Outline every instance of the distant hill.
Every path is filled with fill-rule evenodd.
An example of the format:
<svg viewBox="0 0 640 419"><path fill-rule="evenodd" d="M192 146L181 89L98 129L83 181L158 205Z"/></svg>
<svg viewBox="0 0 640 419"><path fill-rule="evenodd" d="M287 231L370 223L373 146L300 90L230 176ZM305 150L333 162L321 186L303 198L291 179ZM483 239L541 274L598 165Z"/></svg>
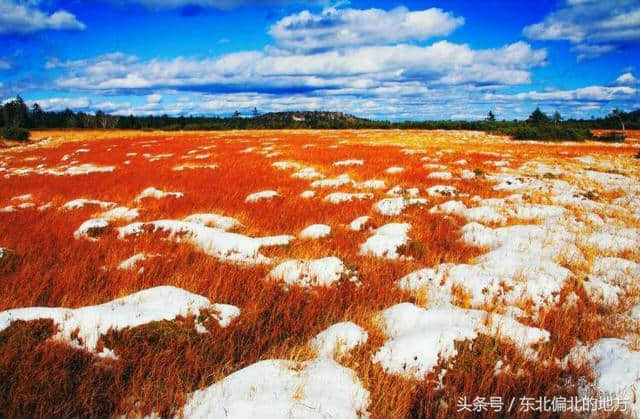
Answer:
<svg viewBox="0 0 640 419"><path fill-rule="evenodd" d="M256 116L252 118L255 125L261 125L271 127L285 126L288 127L294 127L298 126L312 128L362 125L371 122L370 120L358 117L341 112L317 111L288 111L284 112L271 112Z"/></svg>

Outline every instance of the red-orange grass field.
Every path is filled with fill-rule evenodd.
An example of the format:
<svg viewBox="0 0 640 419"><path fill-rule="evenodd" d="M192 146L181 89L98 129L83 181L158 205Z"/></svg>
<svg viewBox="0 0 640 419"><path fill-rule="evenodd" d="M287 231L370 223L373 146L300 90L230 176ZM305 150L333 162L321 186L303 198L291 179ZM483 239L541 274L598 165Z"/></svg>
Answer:
<svg viewBox="0 0 640 419"><path fill-rule="evenodd" d="M444 182L427 178L422 157L447 149L437 162L445 166L465 158L464 168L482 173L498 170L490 162L500 159L484 153L513 153L512 168L535 157L567 158L587 154L630 154L630 148L588 144L567 146L516 143L479 133L402 131L290 131L166 133L68 131L35 133L35 139L54 138L32 146L2 150L5 173L17 168L56 167L66 154L79 163L116 167L113 172L68 176L41 174L13 175L0 180L0 207L10 205L12 197L30 193L36 206L0 214L0 246L10 249L12 256L0 266L0 310L34 306L77 307L101 303L158 285L174 285L218 303L236 304L243 312L228 328L208 324L209 333L199 334L191 327L193 320L157 322L103 336L119 359L103 359L49 338L56 333L52 321L16 322L0 333L0 417L102 417L118 415L178 414L188 394L259 360L277 358L304 360L314 356L305 343L320 331L341 320L355 321L369 332L370 340L340 362L354 371L371 396L370 417L448 417L456 414L456 400L462 396L534 397L575 394L577 377L591 374L588 370L563 370L551 362L525 360L512 346L487 337L460 344L454 367L439 386L433 376L420 382L388 374L370 358L386 339L375 320L375 313L398 302L420 302L394 286L394 282L411 271L447 262L463 264L482 252L459 241L463 219L430 214L428 208L448 198L429 198L429 205L412 207L396 217L383 217L370 209L393 186L427 188ZM165 240L164 234L150 234L121 241L113 228L94 241L73 238L76 228L101 210L92 205L71 211L59 210L64 203L77 198L97 199L140 209L140 220L179 219L194 213L214 213L237 218L244 225L234 231L250 236L296 234L310 224L320 223L332 226L331 236L316 240L295 239L290 245L262 249L264 254L275 261L336 256L359 275L361 286L346 282L324 288L284 290L279 284L263 280L273 265L246 265L229 263L204 254L187 243ZM532 325L551 331L551 342L539 349L543 359L562 358L577 341L588 342L617 333L597 306L583 305L551 309ZM310 188L310 180L291 178L291 171L272 167L274 161L289 161L316 168L330 178L346 173L354 180L383 179L388 188L370 191L375 198L337 204L323 202L322 198L335 189L318 189L315 199L301 199L300 193ZM371 233L350 231L347 224L361 215L371 215L374 227L391 222L411 222L411 245L404 249L412 260L391 260L359 255L359 247ZM446 182L469 196L492 197L504 196L480 178ZM139 252L162 255L142 262L143 273L110 268ZM149 186L185 194L180 198L146 199L138 203L133 198ZM262 190L277 190L279 198L247 204L245 196ZM510 358L514 374L493 375L497 359ZM205 168L175 171L171 168L186 163L218 165L215 169ZM349 159L365 160L361 166L336 167L332 162ZM390 166L401 166L406 170L395 175L384 172ZM206 157L195 161L188 152L198 148ZM345 185L339 191L361 192ZM423 150L423 154L408 154L405 150ZM49 209L37 208L51 202Z"/></svg>

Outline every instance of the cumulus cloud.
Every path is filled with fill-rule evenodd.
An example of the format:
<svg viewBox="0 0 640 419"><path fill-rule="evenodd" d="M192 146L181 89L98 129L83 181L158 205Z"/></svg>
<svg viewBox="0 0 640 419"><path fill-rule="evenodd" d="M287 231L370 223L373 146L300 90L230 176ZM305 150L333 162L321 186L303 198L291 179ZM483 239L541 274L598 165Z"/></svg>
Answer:
<svg viewBox="0 0 640 419"><path fill-rule="evenodd" d="M541 92L533 91L514 94L485 94L485 100L516 100L545 101L554 102L563 101L561 102L573 101L578 102L583 101L606 102L621 98L628 98L637 95L637 89L626 86L618 86L614 87L608 86L596 86L594 85L571 90L554 90Z"/></svg>
<svg viewBox="0 0 640 419"><path fill-rule="evenodd" d="M181 58L145 61L123 54L111 54L87 60L64 62L50 62L47 66L64 69L64 75L55 81L58 88L103 91L144 90L168 88L174 89L227 92L232 91L300 91L354 89L366 92L390 82L401 83L418 83L426 87L441 85L459 85L464 84L502 86L529 82L531 68L545 65L546 50L533 50L528 43L519 42L494 49L475 50L466 45L440 41L428 46L419 46L402 44L389 46L370 46L305 54L295 53L282 55L261 51L250 51L228 54L215 59L197 59Z"/></svg>
<svg viewBox="0 0 640 419"><path fill-rule="evenodd" d="M72 14L64 10L58 10L52 13L49 13L38 8L40 0L0 0L0 34L26 34L43 30L81 30L85 29L85 25L81 22Z"/></svg>
<svg viewBox="0 0 640 419"><path fill-rule="evenodd" d="M522 41L492 48L476 49L468 45L442 40L426 45L420 41L448 34L464 23L464 19L438 9L415 11L399 8L389 11L380 10L328 9L318 13L302 12L281 19L268 29L275 43L262 50L243 51L209 58L180 57L165 59L144 59L118 52L77 60L50 59L45 66L51 76L46 87L82 97L50 98L40 101L45 109L61 110L67 107L92 111L100 110L114 114L229 115L236 110L247 113L256 106L262 112L289 110L341 110L365 117L383 119L474 118L485 115L490 108L501 118L526 117L539 102L558 110L564 115L580 115L610 106L630 105L638 102L639 96L632 73L624 73L610 86L589 86L572 90L553 90L505 93L513 88L531 83L532 70L547 65L547 52ZM222 1L135 0L150 7L169 9L195 3L203 7L222 7ZM593 42L586 38L576 38L572 48L582 54L598 54L617 44L611 41ZM568 7L578 7L578 3L592 0L570 0ZM248 3L228 1L225 7Z"/></svg>
<svg viewBox="0 0 640 419"><path fill-rule="evenodd" d="M615 80L616 84L623 85L633 85L638 83L638 79L630 72L627 72L622 74Z"/></svg>
<svg viewBox="0 0 640 419"><path fill-rule="evenodd" d="M90 107L92 102L89 98L85 97L80 97L78 98L51 98L41 99L34 101L27 101L27 103L31 105L36 102L46 111L59 111L64 110L68 108L77 110L80 109L86 109Z"/></svg>
<svg viewBox="0 0 640 419"><path fill-rule="evenodd" d="M578 55L578 59L585 59L594 58L611 51L619 49L625 45L640 43L640 3L634 0L568 0L564 6L550 13L540 22L527 26L523 30L523 34L533 40L567 40L573 45L573 49Z"/></svg>
<svg viewBox="0 0 640 419"><path fill-rule="evenodd" d="M237 110L248 116L254 107L263 112L294 110L340 110L366 118L399 120L410 119L483 119L491 109L499 119L526 118L537 105L549 112L558 110L565 117L588 117L593 113L603 114L616 107L629 109L640 100L637 89L626 86L609 87L605 86L589 86L581 89L505 94L489 93L467 86L444 85L428 88L418 82L386 82L365 92L360 88L344 88L333 90L317 90L301 94L293 93L284 94L263 92L208 93L170 90L162 90L162 102L136 101L132 104L128 99L117 99L111 96L93 95L86 110L93 111L100 110L117 115L157 115L165 113L171 115L230 115ZM58 103L57 109L63 109L67 104Z"/></svg>
<svg viewBox="0 0 640 419"><path fill-rule="evenodd" d="M279 47L299 51L308 51L365 45L381 45L411 40L424 40L439 36L445 36L464 23L464 18L455 16L438 8L433 8L417 11L410 11L403 6L389 11L378 9L344 9L328 8L317 14L306 11L285 17L271 26L269 32Z"/></svg>

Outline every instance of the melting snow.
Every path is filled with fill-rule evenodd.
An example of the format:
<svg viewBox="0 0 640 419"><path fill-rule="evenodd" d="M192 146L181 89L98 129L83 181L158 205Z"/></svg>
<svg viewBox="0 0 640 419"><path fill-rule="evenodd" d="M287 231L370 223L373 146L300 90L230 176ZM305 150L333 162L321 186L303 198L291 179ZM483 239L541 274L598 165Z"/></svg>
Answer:
<svg viewBox="0 0 640 419"><path fill-rule="evenodd" d="M477 310L466 310L457 308L425 309L409 303L401 303L384 310L381 315L386 334L389 338L373 357L373 362L379 363L389 372L420 380L437 366L440 360L447 361L458 355L454 343L468 339L474 340L481 333L514 343L527 357L535 358L536 354L532 346L549 340L549 333L544 330L526 326L508 317Z"/></svg>
<svg viewBox="0 0 640 419"><path fill-rule="evenodd" d="M386 198L379 201L373 206L374 210L381 214L389 216L398 215L402 213L407 207L417 205L423 205L427 203L427 200L423 198L409 198L398 197L394 198Z"/></svg>
<svg viewBox="0 0 640 419"><path fill-rule="evenodd" d="M578 366L588 364L594 372L596 376L594 384L597 391L604 396L615 397L628 401L634 417L638 417L640 413L640 401L637 397L640 386L640 352L629 349L628 343L624 340L612 338L605 338L597 341L590 347L579 345L573 348L563 361Z"/></svg>
<svg viewBox="0 0 640 419"><path fill-rule="evenodd" d="M116 205L114 202L109 202L98 200L80 198L66 202L62 207L63 209L68 210L72 210L82 208L87 205L98 206L104 209L112 207Z"/></svg>
<svg viewBox="0 0 640 419"><path fill-rule="evenodd" d="M304 168L300 170L299 170L291 175L291 177L295 178L304 179L316 179L321 178L319 179L325 178L323 174L316 171L315 169L311 168Z"/></svg>
<svg viewBox="0 0 640 419"><path fill-rule="evenodd" d="M366 224L370 219L372 217L366 216L360 216L352 221L350 224L350 229L353 231L359 231L363 230Z"/></svg>
<svg viewBox="0 0 640 419"><path fill-rule="evenodd" d="M390 223L377 228L371 236L360 246L360 255L370 255L390 259L396 259L400 257L398 253L398 248L406 244L409 240L408 235L411 225L406 223Z"/></svg>
<svg viewBox="0 0 640 419"><path fill-rule="evenodd" d="M531 301L536 308L544 305L556 303L560 290L573 273L563 266L584 263L582 252L573 244L574 234L562 229L554 230L535 225L525 226L519 225L492 229L473 222L463 227L463 241L469 244L489 248L490 252L476 258L475 264L442 264L434 268L421 269L406 276L400 280L399 286L404 289L422 293L431 301L450 304L454 287L463 289L469 296L471 307L481 307L498 303L516 306L526 306L526 301Z"/></svg>
<svg viewBox="0 0 640 419"><path fill-rule="evenodd" d="M387 195L396 196L410 196L414 197L418 195L419 193L419 189L417 188L405 188L399 185L392 188L386 193Z"/></svg>
<svg viewBox="0 0 640 419"><path fill-rule="evenodd" d="M353 193L335 192L326 196L324 199L325 202L329 202L335 204L356 200L373 199L373 193Z"/></svg>
<svg viewBox="0 0 640 419"><path fill-rule="evenodd" d="M428 188L427 191L428 195L433 196L451 196L455 195L456 191L456 188L452 186L444 185L435 185L435 186Z"/></svg>
<svg viewBox="0 0 640 419"><path fill-rule="evenodd" d="M368 338L368 334L363 328L352 322L341 322L333 325L318 334L309 342L309 346L315 350L319 358L332 358L344 355L356 347L367 342Z"/></svg>
<svg viewBox="0 0 640 419"><path fill-rule="evenodd" d="M331 232L331 227L327 225L323 224L314 224L309 226L304 229L299 233L299 237L302 238L316 239L328 236Z"/></svg>
<svg viewBox="0 0 640 419"><path fill-rule="evenodd" d="M317 193L313 190L307 190L300 193L300 197L304 199L308 199L313 198L316 194Z"/></svg>
<svg viewBox="0 0 640 419"><path fill-rule="evenodd" d="M355 182L354 181L353 186L358 189L382 189L386 188L386 183L382 180L366 180L368 181L361 182L359 183Z"/></svg>
<svg viewBox="0 0 640 419"><path fill-rule="evenodd" d="M441 172L434 172L430 173L427 177L433 179L449 180L453 178L453 175L449 172L443 171L439 171Z"/></svg>
<svg viewBox="0 0 640 419"><path fill-rule="evenodd" d="M346 166L363 165L364 163L364 161L362 160L353 159L349 160L337 161L332 164L335 166Z"/></svg>
<svg viewBox="0 0 640 419"><path fill-rule="evenodd" d="M609 306L616 306L619 302L619 298L626 293L637 290L639 285L637 281L640 276L640 264L625 259L613 257L597 257L591 269L591 273L582 283L584 289L588 297L594 302Z"/></svg>
<svg viewBox="0 0 640 419"><path fill-rule="evenodd" d="M285 161L280 161L272 163L272 166L282 170L293 169L300 169L301 167L302 166L298 163Z"/></svg>
<svg viewBox="0 0 640 419"><path fill-rule="evenodd" d="M130 208L122 206L118 206L100 214L100 218L108 220L123 220L130 221L139 217L139 210L136 208Z"/></svg>
<svg viewBox="0 0 640 419"><path fill-rule="evenodd" d="M226 232L216 228L212 228L191 222L171 220L159 220L145 223L139 222L118 228L118 234L121 239L131 235L139 235L149 230L156 231L165 231L170 233L170 238L179 242L184 241L188 242L204 253L226 261L255 264L260 263L269 263L270 259L259 253L260 248L266 246L285 245L293 240L293 236L283 235L254 238L239 234Z"/></svg>
<svg viewBox="0 0 640 419"><path fill-rule="evenodd" d="M138 326L154 321L173 320L178 317L194 316L198 319L204 310L210 310L220 326L224 327L240 314L240 310L234 306L223 304L213 304L206 298L175 287L161 286L141 291L103 304L72 309L68 308L35 307L12 309L0 313L0 330L3 330L16 320L29 321L39 319L52 319L57 325L59 330L54 338L96 353L99 338L111 330L115 331ZM201 333L207 330L197 321L197 328Z"/></svg>
<svg viewBox="0 0 640 419"><path fill-rule="evenodd" d="M282 263L276 267L268 274L267 278L272 280L281 281L288 286L295 285L303 287L324 286L329 286L343 279L348 279L355 283L357 279L350 270L346 268L342 261L336 257L326 257L326 258L306 260L290 260Z"/></svg>
<svg viewBox="0 0 640 419"><path fill-rule="evenodd" d="M82 223L74 233L75 239L84 238L91 240L96 240L95 237L110 225L107 220L100 218L95 219L90 219Z"/></svg>
<svg viewBox="0 0 640 419"><path fill-rule="evenodd" d="M78 175L83 175L93 173L106 173L115 171L115 166L98 166L91 164L82 164L75 166L71 166L62 171L50 170L45 172L56 175L69 175L73 176Z"/></svg>
<svg viewBox="0 0 640 419"><path fill-rule="evenodd" d="M368 416L369 392L362 386L354 372L329 359L320 359L300 363L282 360L270 360L260 361L230 375L215 384L193 393L188 399L183 409L183 417L194 418L334 418L354 419Z"/></svg>
<svg viewBox="0 0 640 419"><path fill-rule="evenodd" d="M469 221L488 223L502 224L506 223L507 219L506 217L498 213L494 208L487 206L468 208L460 201L451 200L433 207L430 209L430 213L440 213L456 215L465 218Z"/></svg>
<svg viewBox="0 0 640 419"><path fill-rule="evenodd" d="M123 261L118 265L118 269L123 270L130 270L134 268L137 263L146 260L150 255L140 252L142 253L138 253Z"/></svg>
<svg viewBox="0 0 640 419"><path fill-rule="evenodd" d="M257 192L250 194L245 198L245 202L257 202L261 200L268 200L279 196L278 192L273 190L264 190L266 191Z"/></svg>
<svg viewBox="0 0 640 419"><path fill-rule="evenodd" d="M133 201L141 201L142 199L149 198L159 199L171 196L177 198L184 196L184 194L180 192L166 192L161 190L154 187L148 187L141 192Z"/></svg>
<svg viewBox="0 0 640 419"><path fill-rule="evenodd" d="M202 164L190 163L186 163L181 165L175 166L171 169L174 171L180 171L196 169L215 169L219 166L216 164Z"/></svg>
<svg viewBox="0 0 640 419"><path fill-rule="evenodd" d="M34 199L32 198L34 198L32 194L22 194L24 195L15 196L10 199L12 201L29 201Z"/></svg>
<svg viewBox="0 0 640 419"><path fill-rule="evenodd" d="M237 219L212 213L198 213L200 214L195 214L185 217L183 221L206 226L211 227L217 228L226 231L237 227L241 227L242 225Z"/></svg>
<svg viewBox="0 0 640 419"><path fill-rule="evenodd" d="M386 169L385 172L389 174L395 174L403 172L405 169L402 167L393 166Z"/></svg>
<svg viewBox="0 0 640 419"><path fill-rule="evenodd" d="M328 179L324 179L313 181L311 184L312 187L336 187L344 185L354 183L346 173L335 178Z"/></svg>

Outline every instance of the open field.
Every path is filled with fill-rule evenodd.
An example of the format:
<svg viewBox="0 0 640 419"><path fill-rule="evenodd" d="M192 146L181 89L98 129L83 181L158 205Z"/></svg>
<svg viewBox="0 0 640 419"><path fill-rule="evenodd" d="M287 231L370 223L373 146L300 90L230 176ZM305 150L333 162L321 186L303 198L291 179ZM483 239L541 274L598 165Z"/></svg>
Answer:
<svg viewBox="0 0 640 419"><path fill-rule="evenodd" d="M640 149L640 132L630 132L626 143L524 143L482 133L454 131L359 131L103 132L82 131L34 132L35 145L0 150L0 273L0 417L149 415L203 417L264 417L265 412L286 417L424 417L464 415L462 398L495 402L479 413L490 415L499 398L511 415L530 416L526 399L619 396L621 409L640 414L635 392L640 386L640 283L640 161L632 156Z"/></svg>

